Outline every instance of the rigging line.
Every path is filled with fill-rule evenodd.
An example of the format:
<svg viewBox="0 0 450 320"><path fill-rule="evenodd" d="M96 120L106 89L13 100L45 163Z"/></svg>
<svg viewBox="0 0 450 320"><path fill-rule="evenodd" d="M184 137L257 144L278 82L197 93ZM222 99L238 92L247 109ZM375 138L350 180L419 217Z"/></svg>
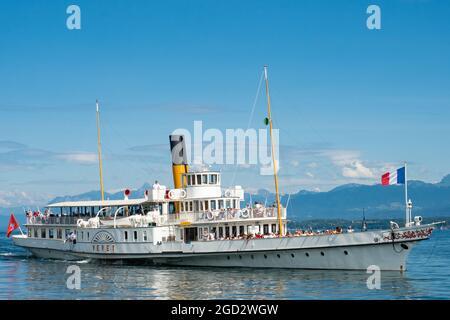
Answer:
<svg viewBox="0 0 450 320"><path fill-rule="evenodd" d="M259 96L260 92L264 77L264 71L262 71L261 74L258 86L253 103L253 105L251 111L250 116L248 121L246 130L248 130L250 127L251 123L253 119L254 113ZM233 174L231 181L231 186L233 186L235 181L237 170L237 166L235 166Z"/></svg>

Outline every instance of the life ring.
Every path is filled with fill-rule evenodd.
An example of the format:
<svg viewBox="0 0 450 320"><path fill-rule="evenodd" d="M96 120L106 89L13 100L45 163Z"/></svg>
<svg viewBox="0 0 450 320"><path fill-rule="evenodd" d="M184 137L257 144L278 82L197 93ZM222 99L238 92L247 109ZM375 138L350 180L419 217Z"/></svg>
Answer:
<svg viewBox="0 0 450 320"><path fill-rule="evenodd" d="M183 189L170 189L172 190L168 191L168 195L167 193L169 199L180 198L185 198L186 196L187 195L185 190ZM178 192L178 197L177 195Z"/></svg>
<svg viewBox="0 0 450 320"><path fill-rule="evenodd" d="M243 209L245 210L241 210L240 216L245 219L249 218L250 214L249 210L247 209Z"/></svg>
<svg viewBox="0 0 450 320"><path fill-rule="evenodd" d="M263 217L264 215L264 210L261 208L256 208L255 211L255 216L258 217Z"/></svg>
<svg viewBox="0 0 450 320"><path fill-rule="evenodd" d="M210 211L209 210L206 214L208 220L212 221L213 219L214 221L214 216L212 212Z"/></svg>
<svg viewBox="0 0 450 320"><path fill-rule="evenodd" d="M84 220L82 219L78 219L77 221L77 225L80 229L83 225Z"/></svg>
<svg viewBox="0 0 450 320"><path fill-rule="evenodd" d="M225 191L225 197L230 197L231 195L231 189L230 191L229 189Z"/></svg>

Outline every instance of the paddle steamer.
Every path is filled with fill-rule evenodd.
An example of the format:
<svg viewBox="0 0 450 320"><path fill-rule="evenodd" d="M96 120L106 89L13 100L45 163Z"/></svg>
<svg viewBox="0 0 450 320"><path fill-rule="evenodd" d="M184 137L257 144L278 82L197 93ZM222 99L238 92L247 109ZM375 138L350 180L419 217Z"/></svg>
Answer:
<svg viewBox="0 0 450 320"><path fill-rule="evenodd" d="M194 170L189 168L186 158L186 148L183 136L175 135L170 136L174 188L169 188L156 184L137 199L130 199L130 190L125 190L123 200L105 200L103 196L100 138L99 132L99 157L102 200L64 202L49 204L43 214L27 213L26 234L12 236L14 243L29 250L35 256L43 258L73 260L93 259L104 260L142 260L156 264L192 266L286 268L321 269L365 269L374 265L383 270L405 270L408 255L416 244L429 238L436 224L422 225L422 217L415 217L412 222L408 218L404 228L393 222L389 229L354 232L338 229L328 233L296 232L287 230L287 209L280 204L275 157L273 159L276 194L276 203L270 207L260 203L244 203L244 189L240 186L222 188L221 172L203 168ZM268 103L268 123L272 132L267 72L265 67L266 90Z"/></svg>

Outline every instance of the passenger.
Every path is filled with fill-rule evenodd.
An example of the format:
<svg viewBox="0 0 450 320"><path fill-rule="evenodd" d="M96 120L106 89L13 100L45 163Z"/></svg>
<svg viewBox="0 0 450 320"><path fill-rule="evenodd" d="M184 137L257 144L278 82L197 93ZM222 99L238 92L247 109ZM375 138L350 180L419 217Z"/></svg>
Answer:
<svg viewBox="0 0 450 320"><path fill-rule="evenodd" d="M158 190L162 188L161 187L158 181L156 180L152 187L154 190Z"/></svg>

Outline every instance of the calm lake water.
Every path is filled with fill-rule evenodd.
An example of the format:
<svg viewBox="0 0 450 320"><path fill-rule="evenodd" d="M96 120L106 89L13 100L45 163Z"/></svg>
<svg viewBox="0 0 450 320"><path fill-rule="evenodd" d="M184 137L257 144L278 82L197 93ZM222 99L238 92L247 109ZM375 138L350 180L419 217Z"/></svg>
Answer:
<svg viewBox="0 0 450 320"><path fill-rule="evenodd" d="M408 271L402 274L398 272L381 272L381 290L368 290L366 284L368 275L363 271L321 271L277 269L245 269L138 266L134 265L77 262L55 261L32 258L23 250L13 246L11 240L0 234L0 299L450 299L450 230L436 230L430 240L421 243L413 249L408 261ZM81 269L81 290L71 290L66 288L67 266L77 264Z"/></svg>

